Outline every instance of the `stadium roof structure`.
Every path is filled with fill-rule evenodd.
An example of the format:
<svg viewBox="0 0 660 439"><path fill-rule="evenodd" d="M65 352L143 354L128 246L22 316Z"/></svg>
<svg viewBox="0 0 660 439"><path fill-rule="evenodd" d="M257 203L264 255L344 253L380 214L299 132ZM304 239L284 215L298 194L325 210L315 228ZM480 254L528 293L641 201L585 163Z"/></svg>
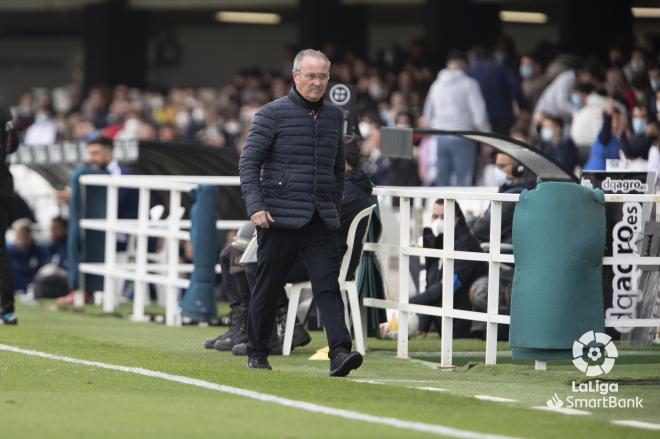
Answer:
<svg viewBox="0 0 660 439"><path fill-rule="evenodd" d="M389 127L382 127L381 132L381 152L388 157L412 158L413 134L448 136L455 136L486 144L511 157L526 167L543 181L561 181L579 183L578 178L565 170L558 161L544 153L539 149L518 140L495 133L487 133L475 131L455 131L428 129L420 129Z"/></svg>

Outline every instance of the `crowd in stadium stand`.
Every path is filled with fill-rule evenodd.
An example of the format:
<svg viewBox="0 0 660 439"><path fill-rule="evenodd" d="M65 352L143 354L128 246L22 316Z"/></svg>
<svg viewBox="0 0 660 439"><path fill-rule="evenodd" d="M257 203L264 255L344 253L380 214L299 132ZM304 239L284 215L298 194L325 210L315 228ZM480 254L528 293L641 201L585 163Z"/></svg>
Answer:
<svg viewBox="0 0 660 439"><path fill-rule="evenodd" d="M393 159L380 154L380 128L384 126L427 127L448 130L490 131L509 136L539 148L557 160L569 172L605 169L607 159L623 159L631 169L660 171L660 154L658 142L660 98L660 53L650 42L640 38L632 50L612 46L607 61L564 54L554 44L543 42L521 56L510 39L502 37L490 48L475 47L466 52L449 51L445 65L437 66L420 41L411 41L405 48L393 44L380 51L376 60L366 60L350 54L328 53L332 60L331 81L355 85L356 96L354 133L361 136L361 167L376 185L479 185L498 186L502 192L519 192L534 185L534 177L507 156L495 154L489 147L456 138L415 136L414 159ZM290 74L250 67L236 74L230 83L218 88L173 88L166 90L141 90L124 86L94 87L84 97L74 85L24 93L17 105L18 116L32 121L23 142L34 145L73 140L87 141L101 135L112 138L197 143L235 150L237 159L256 111L267 102L287 94L291 86ZM480 242L488 242L488 216L469 220L470 231ZM484 297L486 284L478 281L473 289L459 278L473 305ZM504 240L510 239L506 228L513 211L504 213ZM431 243L439 233L427 234Z"/></svg>
<svg viewBox="0 0 660 439"><path fill-rule="evenodd" d="M360 133L365 140L362 149L364 167L376 184L492 184L493 180L483 170L495 157L483 146L460 158L459 178L448 179L453 169L447 158L457 150L447 139L417 139L416 163L383 158L379 150L379 127L384 126L425 126L448 129L472 129L516 136L555 157L571 172L578 166L588 169L604 169L606 159L623 157L636 162L638 166L660 167L655 137L658 131L658 103L660 99L660 76L658 50L648 41L639 38L631 52L613 45L607 61L562 54L557 46L544 42L520 56L509 38L501 37L492 48L474 47L466 53L450 52L448 62L439 72L421 41L411 41L406 48L393 44L381 50L376 60L371 61L348 54L329 53L332 60L331 81L354 84L357 92L356 114ZM76 86L61 87L46 93L25 92L17 105L20 116L35 119L24 138L27 144L46 144L61 140L86 140L101 133L116 139L147 139L196 142L240 150L254 113L264 103L287 94L291 84L290 74L248 67L236 75L230 83L218 88L174 88L167 90L140 90L123 86L93 88L83 97ZM485 103L485 114L473 113L473 122L466 112L479 106ZM453 80L468 85L469 93L458 93Z"/></svg>

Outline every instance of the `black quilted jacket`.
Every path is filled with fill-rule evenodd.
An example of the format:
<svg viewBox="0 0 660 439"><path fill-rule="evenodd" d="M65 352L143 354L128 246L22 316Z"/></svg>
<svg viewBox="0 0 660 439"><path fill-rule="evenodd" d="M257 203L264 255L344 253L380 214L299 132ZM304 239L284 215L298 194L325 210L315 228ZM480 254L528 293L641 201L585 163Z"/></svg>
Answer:
<svg viewBox="0 0 660 439"><path fill-rule="evenodd" d="M316 209L328 229L338 229L340 225L339 217L343 188L345 161L342 139L343 116L340 109L329 104L322 104L316 109L311 108L293 89L289 95L266 104L255 115L239 164L241 187L249 216L260 210L269 210L275 222L270 227L296 229L308 224Z"/></svg>

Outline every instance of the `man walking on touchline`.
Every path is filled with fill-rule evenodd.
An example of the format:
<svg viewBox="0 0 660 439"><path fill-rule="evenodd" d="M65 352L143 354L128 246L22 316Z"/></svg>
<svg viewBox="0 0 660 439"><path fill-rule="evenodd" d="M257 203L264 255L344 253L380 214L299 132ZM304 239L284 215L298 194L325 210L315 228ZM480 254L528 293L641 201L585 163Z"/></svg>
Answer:
<svg viewBox="0 0 660 439"><path fill-rule="evenodd" d="M361 365L363 357L357 352L351 352L352 342L344 321L344 307L339 290L338 279L340 260L340 246L338 234L345 167L345 159L342 138L343 115L340 109L322 101L329 80L330 62L322 52L307 48L296 55L292 73L295 86L288 95L264 105L255 115L239 164L241 187L249 217L257 227L258 250L256 283L250 304L248 320L248 368L271 369L268 360L268 347L280 291L292 264L301 253L311 280L314 297L328 338L331 376L344 376Z"/></svg>

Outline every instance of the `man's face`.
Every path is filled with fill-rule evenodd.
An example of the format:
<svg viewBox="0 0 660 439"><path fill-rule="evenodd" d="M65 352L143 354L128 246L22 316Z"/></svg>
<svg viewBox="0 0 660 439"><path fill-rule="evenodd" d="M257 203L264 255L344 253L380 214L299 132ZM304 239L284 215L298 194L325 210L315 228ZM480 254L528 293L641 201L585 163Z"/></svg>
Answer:
<svg viewBox="0 0 660 439"><path fill-rule="evenodd" d="M293 78L297 91L306 99L313 102L319 101L323 96L327 87L329 79L329 65L321 58L314 56L305 56L300 63L299 70L292 70Z"/></svg>
<svg viewBox="0 0 660 439"><path fill-rule="evenodd" d="M32 241L31 236L31 232L29 227L22 227L16 231L15 240L15 245L20 248L24 249L29 247Z"/></svg>
<svg viewBox="0 0 660 439"><path fill-rule="evenodd" d="M89 144L87 147L89 161L93 167L98 168L104 168L111 162L113 157L111 149L104 146L100 144Z"/></svg>
<svg viewBox="0 0 660 439"><path fill-rule="evenodd" d="M432 212L432 221L434 221L437 219L444 219L444 205L440 204L434 204Z"/></svg>
<svg viewBox="0 0 660 439"><path fill-rule="evenodd" d="M53 242L57 242L61 240L65 237L65 229L64 224L59 221L52 221L51 224L50 228L51 236Z"/></svg>
<svg viewBox="0 0 660 439"><path fill-rule="evenodd" d="M508 178L512 181L515 177L511 174L513 173L514 161L508 156L504 154L497 154L495 163L497 168L506 173Z"/></svg>

